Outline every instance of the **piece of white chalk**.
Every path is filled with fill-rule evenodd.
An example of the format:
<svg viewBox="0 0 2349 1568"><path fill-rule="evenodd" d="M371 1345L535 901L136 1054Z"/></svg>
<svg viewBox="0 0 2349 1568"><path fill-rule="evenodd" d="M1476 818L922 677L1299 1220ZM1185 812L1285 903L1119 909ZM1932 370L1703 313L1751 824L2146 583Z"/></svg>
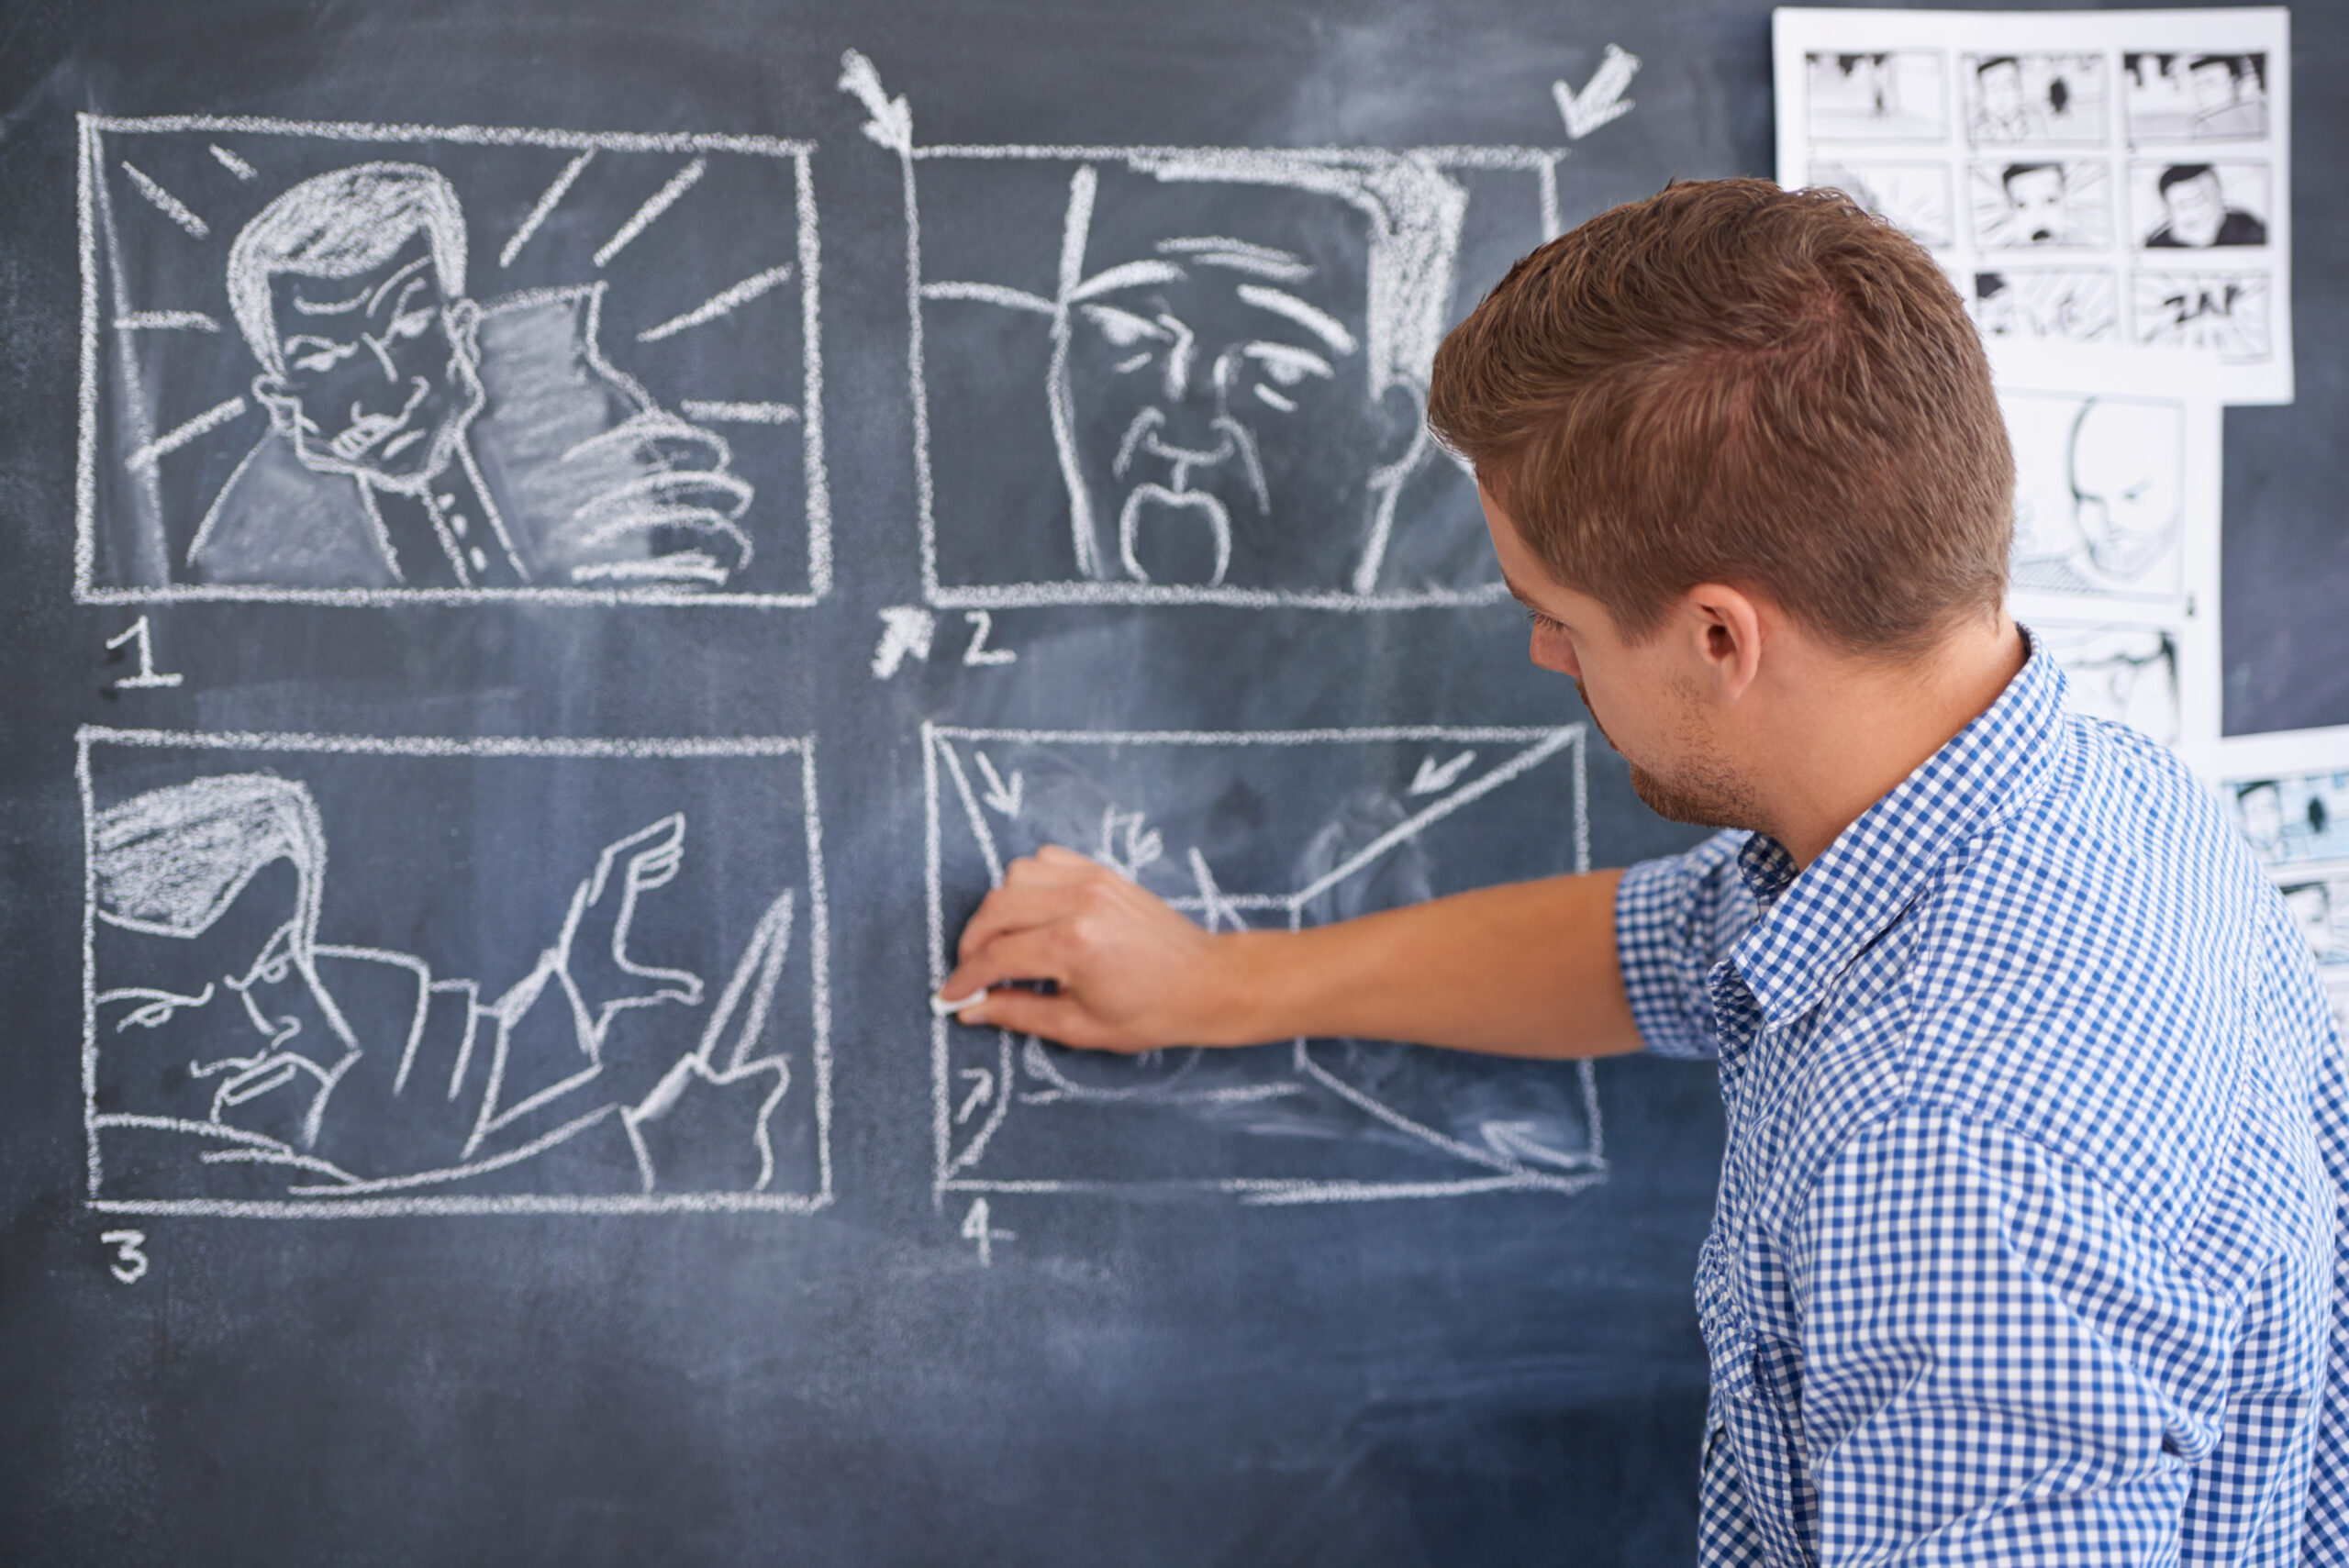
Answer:
<svg viewBox="0 0 2349 1568"><path fill-rule="evenodd" d="M955 1014L985 999L988 993L984 989L959 999L951 999L935 994L930 996L930 1001L934 1016L944 1017Z"/></svg>

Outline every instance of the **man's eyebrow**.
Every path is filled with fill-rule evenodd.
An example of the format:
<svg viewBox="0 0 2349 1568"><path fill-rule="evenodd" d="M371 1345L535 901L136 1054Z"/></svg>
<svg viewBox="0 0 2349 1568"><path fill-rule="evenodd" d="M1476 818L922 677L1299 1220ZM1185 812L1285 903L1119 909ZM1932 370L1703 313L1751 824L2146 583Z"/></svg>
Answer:
<svg viewBox="0 0 2349 1568"><path fill-rule="evenodd" d="M315 302L305 298L297 292L291 296L291 304L297 313L307 315L337 315L345 313L359 307L366 302L366 295L363 291L347 300L337 303Z"/></svg>
<svg viewBox="0 0 2349 1568"><path fill-rule="evenodd" d="M1303 300L1282 290L1244 284L1238 286L1234 293L1244 302L1279 315L1311 330L1338 353L1353 353L1357 346L1355 339L1342 323Z"/></svg>
<svg viewBox="0 0 2349 1568"><path fill-rule="evenodd" d="M384 281L370 296L367 303L367 314L372 315L375 312L378 302L386 291L429 262L429 256L420 256L395 272Z"/></svg>
<svg viewBox="0 0 2349 1568"><path fill-rule="evenodd" d="M1152 261L1140 261L1115 266L1082 283L1069 294L1068 301L1074 303L1125 288L1149 284L1178 281L1185 276L1181 268L1170 262Z"/></svg>
<svg viewBox="0 0 2349 1568"><path fill-rule="evenodd" d="M1294 254L1270 247L1229 238L1212 236L1178 238L1160 241L1155 248L1163 254L1186 254L1197 262L1247 272L1282 282L1300 282L1311 276L1314 269Z"/></svg>

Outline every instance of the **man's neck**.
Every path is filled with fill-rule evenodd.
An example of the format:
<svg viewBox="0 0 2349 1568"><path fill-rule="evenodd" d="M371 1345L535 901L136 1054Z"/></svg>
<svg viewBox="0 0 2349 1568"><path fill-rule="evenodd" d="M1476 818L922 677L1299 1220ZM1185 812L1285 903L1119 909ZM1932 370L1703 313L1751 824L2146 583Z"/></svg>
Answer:
<svg viewBox="0 0 2349 1568"><path fill-rule="evenodd" d="M1807 684L1811 695L1785 713L1779 733L1768 741L1770 753L1762 801L1770 819L1765 830L1780 842L1799 867L1809 867L1852 824L1990 706L2024 665L2028 650L2012 620L2001 614L1996 622L1969 626L1914 664L1893 667L1846 663L1836 680Z"/></svg>

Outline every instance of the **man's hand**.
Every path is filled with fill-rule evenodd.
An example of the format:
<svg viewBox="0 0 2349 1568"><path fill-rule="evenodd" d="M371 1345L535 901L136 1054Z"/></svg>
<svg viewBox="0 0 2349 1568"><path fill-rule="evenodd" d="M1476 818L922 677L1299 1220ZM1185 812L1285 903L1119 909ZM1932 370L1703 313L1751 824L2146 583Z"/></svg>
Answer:
<svg viewBox="0 0 2349 1568"><path fill-rule="evenodd" d="M1238 1043L1223 1037L1234 962L1223 943L1135 883L1075 851L1047 845L1033 858L1016 860L963 930L958 951L959 966L940 990L945 998L981 997L958 1014L960 1020L1043 1036L1071 1046L1131 1052L1169 1045ZM1016 988L986 990L1006 981L1053 981L1056 995Z"/></svg>
<svg viewBox="0 0 2349 1568"><path fill-rule="evenodd" d="M1319 928L1209 934L1115 871L1063 848L1051 847L1015 863L968 924L941 997L975 999L958 1018L1077 1046L1130 1052L1175 1045L1241 1045L1298 1037L1383 1039L1529 1057L1590 1057L1639 1049L1614 946L1613 898L1620 873L1565 876L1475 890ZM1005 981L1053 981L1055 995L1006 986Z"/></svg>

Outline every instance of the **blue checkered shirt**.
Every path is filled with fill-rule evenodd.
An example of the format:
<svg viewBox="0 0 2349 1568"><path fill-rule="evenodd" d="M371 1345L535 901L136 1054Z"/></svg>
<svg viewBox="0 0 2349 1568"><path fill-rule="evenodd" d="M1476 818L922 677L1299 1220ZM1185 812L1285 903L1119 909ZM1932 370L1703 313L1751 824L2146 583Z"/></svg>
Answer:
<svg viewBox="0 0 2349 1568"><path fill-rule="evenodd" d="M2349 1564L2349 1084L2304 938L2207 795L2166 752L2121 727L2065 714L2062 674L2040 649L1992 706L1856 821L1805 871L1767 836L1724 832L1683 857L1634 866L1617 897L1618 943L1633 1012L1653 1051L1717 1058L1729 1131L1714 1221L1698 1260L1696 1296L1712 1377L1702 1469L1700 1551L1704 1564Z"/></svg>

